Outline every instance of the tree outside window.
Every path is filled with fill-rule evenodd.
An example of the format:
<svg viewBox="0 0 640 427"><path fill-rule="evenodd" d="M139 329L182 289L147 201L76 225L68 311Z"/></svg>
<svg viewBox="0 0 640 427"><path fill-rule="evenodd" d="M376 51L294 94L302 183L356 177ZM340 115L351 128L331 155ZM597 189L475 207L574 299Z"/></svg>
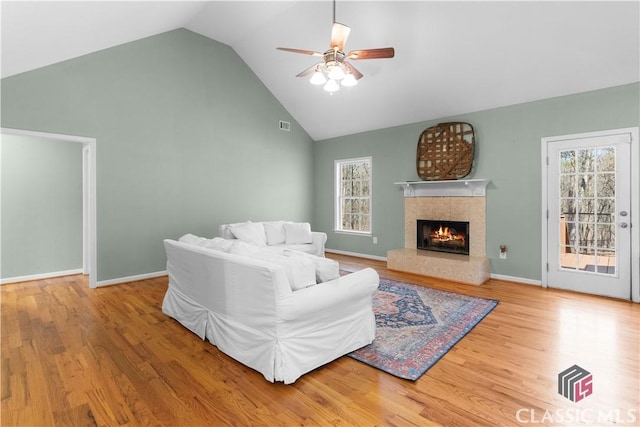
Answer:
<svg viewBox="0 0 640 427"><path fill-rule="evenodd" d="M370 157L354 159L338 160L335 163L336 181L336 212L335 229L339 231L359 233L371 233L371 178L372 162Z"/></svg>
<svg viewBox="0 0 640 427"><path fill-rule="evenodd" d="M566 242L562 252L593 254L597 252L601 255L615 252L615 147L601 147L596 149L565 150L560 152L560 214L564 229L560 231L567 234Z"/></svg>

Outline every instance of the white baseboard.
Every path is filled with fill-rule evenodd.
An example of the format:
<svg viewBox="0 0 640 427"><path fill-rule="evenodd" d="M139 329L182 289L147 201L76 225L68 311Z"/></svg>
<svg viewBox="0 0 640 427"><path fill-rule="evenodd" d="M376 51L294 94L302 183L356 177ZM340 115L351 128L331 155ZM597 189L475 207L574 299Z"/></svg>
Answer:
<svg viewBox="0 0 640 427"><path fill-rule="evenodd" d="M490 278L494 279L508 281L517 283L530 285L537 286L541 286L541 281L512 276L497 274L490 274ZM326 248L325 252L357 257L376 260L383 261L387 261L386 257L357 253L352 252L333 249Z"/></svg>
<svg viewBox="0 0 640 427"><path fill-rule="evenodd" d="M383 261L387 261L387 257L376 256L374 255L364 254L352 252L325 248L325 252L333 253L341 255L351 256L368 259Z"/></svg>
<svg viewBox="0 0 640 427"><path fill-rule="evenodd" d="M107 280L97 282L97 287L115 285L130 282L144 280L159 277L165 276L168 274L166 270L161 271L143 274L125 277Z"/></svg>
<svg viewBox="0 0 640 427"><path fill-rule="evenodd" d="M45 273L33 275L24 276L20 276L9 278L0 279L0 285L27 281L40 280L51 278L72 275L81 274L85 273L82 268L80 269L68 270L55 272Z"/></svg>
<svg viewBox="0 0 640 427"><path fill-rule="evenodd" d="M536 280L517 277L490 273L490 278L498 280L502 280L507 281L530 285L538 286L542 286L540 280Z"/></svg>

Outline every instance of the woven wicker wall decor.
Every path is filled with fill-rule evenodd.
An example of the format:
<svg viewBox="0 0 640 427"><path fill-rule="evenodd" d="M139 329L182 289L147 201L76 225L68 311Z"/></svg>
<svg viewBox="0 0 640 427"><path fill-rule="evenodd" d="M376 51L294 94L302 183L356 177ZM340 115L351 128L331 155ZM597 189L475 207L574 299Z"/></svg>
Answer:
<svg viewBox="0 0 640 427"><path fill-rule="evenodd" d="M418 141L416 162L417 174L422 180L449 180L460 179L468 175L471 171L474 157L475 137L473 126L464 122L449 122L437 124L423 131Z"/></svg>

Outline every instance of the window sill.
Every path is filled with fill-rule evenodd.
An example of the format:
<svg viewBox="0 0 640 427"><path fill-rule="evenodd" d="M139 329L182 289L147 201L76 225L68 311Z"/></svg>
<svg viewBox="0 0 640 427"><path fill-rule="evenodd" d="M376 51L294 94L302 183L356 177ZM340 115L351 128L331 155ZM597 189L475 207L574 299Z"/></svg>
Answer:
<svg viewBox="0 0 640 427"><path fill-rule="evenodd" d="M345 230L341 230L333 229L334 233L339 234L351 235L368 237L372 236L372 232L364 232Z"/></svg>

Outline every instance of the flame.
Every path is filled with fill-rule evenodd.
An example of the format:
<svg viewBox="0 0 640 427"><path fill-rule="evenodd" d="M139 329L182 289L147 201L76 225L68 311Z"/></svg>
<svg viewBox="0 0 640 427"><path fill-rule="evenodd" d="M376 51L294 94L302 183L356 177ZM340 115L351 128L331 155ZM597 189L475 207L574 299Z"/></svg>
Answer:
<svg viewBox="0 0 640 427"><path fill-rule="evenodd" d="M459 234L456 232L451 232L448 227L444 227L441 225L438 229L432 232L430 236L433 239L441 242L454 241L459 241L464 242L465 238L464 234Z"/></svg>

